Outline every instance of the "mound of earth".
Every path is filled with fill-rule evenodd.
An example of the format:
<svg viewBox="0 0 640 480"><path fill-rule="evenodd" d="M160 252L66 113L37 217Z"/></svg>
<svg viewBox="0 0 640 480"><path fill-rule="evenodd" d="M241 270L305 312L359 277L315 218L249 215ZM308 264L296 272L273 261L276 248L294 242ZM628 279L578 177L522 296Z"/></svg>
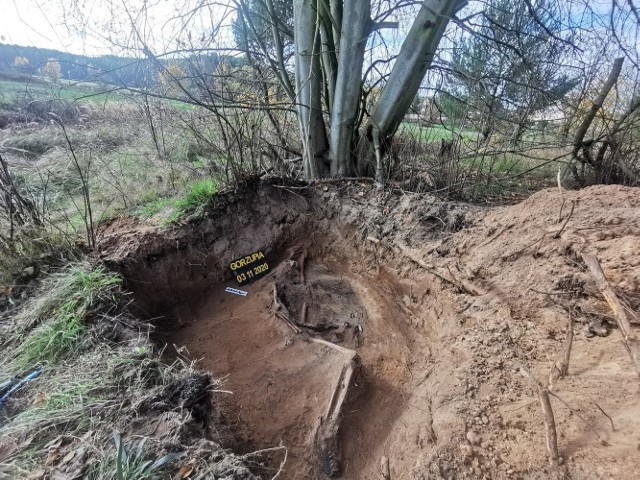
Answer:
<svg viewBox="0 0 640 480"><path fill-rule="evenodd" d="M640 196L637 188L594 187L574 192L545 189L516 206L484 208L443 201L427 195L403 195L348 181L304 187L264 183L241 195L221 195L203 220L168 231L126 220L114 222L104 231L101 256L124 274L139 312L156 325L156 341L169 345L166 356L180 355L199 360L199 367L225 380L224 392L214 393L214 427L232 432L235 443L229 446L242 453L271 448L271 460L253 472L269 479L280 469L281 478L321 478L374 479L389 478L547 478L552 474L546 444L544 419L533 378L545 381L555 361L563 354L569 316L574 332L568 375L554 383L552 402L563 472L574 478L634 478L640 470L638 381L614 318L582 260L582 254L595 254L632 320L640 304ZM254 282L239 287L231 263L254 252L263 252L270 271ZM227 286L248 292L244 297L226 291Z"/></svg>

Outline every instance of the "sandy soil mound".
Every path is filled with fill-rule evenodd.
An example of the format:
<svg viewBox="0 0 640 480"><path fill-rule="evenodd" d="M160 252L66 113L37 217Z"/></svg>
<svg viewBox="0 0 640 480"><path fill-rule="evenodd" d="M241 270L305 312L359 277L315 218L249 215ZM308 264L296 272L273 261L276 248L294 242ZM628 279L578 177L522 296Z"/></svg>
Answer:
<svg viewBox="0 0 640 480"><path fill-rule="evenodd" d="M550 473L543 417L532 376L544 382L563 350L569 315L574 319L574 337L568 375L555 382L552 399L563 471L573 478L633 478L640 472L638 382L613 317L581 259L582 252L596 255L617 295L627 304L631 320L640 303L640 191L621 187L594 187L577 192L541 191L519 205L489 209L441 201L429 196L383 193L366 184L328 184L312 187L261 184L255 192L221 198L205 220L169 232L125 222L111 224L104 237L102 257L125 274L140 311L156 319L158 341L181 348L215 376L226 377L225 388L234 394L215 394L225 418L220 427L234 432L240 452L285 445L288 454L280 478L316 478L381 479L389 468L390 478L549 478ZM264 251L271 272L250 285L238 286L229 263L255 251ZM284 460L281 448L265 466L255 472L269 479ZM247 290L244 298L225 291L226 286Z"/></svg>

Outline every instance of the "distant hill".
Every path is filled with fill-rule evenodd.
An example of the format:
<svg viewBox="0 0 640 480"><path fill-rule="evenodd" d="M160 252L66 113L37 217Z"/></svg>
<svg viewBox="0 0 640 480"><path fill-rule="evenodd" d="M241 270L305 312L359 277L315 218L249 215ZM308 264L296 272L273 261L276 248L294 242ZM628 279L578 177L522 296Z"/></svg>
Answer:
<svg viewBox="0 0 640 480"><path fill-rule="evenodd" d="M98 78L102 82L124 84L131 86L140 87L154 83L155 70L150 62L146 60L113 56L106 56L92 57L63 52L55 50L4 44L0 44L0 71L16 71L23 73L35 74L46 65L49 59L55 59L59 63L61 78L72 80L86 80ZM16 65L16 58L26 59L28 63Z"/></svg>
<svg viewBox="0 0 640 480"><path fill-rule="evenodd" d="M157 68L150 60L139 58L111 56L111 55L94 57L74 54L55 50L7 44L0 44L0 71L21 73L33 75L38 74L50 59L55 59L60 66L60 76L64 79L82 81L96 81L139 88L151 87L156 83L157 73ZM205 65L206 70L213 71L222 58L215 53L205 55L199 55L198 62L200 66ZM243 63L234 57L224 57L225 61L232 65ZM182 59L164 60L165 64L174 63L180 65L187 63ZM184 71L189 71L185 65Z"/></svg>

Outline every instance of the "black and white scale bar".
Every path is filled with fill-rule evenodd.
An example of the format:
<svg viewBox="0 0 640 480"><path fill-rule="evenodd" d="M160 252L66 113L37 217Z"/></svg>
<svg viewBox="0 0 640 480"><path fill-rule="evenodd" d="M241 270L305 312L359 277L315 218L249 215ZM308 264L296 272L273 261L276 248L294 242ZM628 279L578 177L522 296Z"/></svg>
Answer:
<svg viewBox="0 0 640 480"><path fill-rule="evenodd" d="M232 293L241 296L247 296L248 292L230 287L226 287L225 290L225 292Z"/></svg>

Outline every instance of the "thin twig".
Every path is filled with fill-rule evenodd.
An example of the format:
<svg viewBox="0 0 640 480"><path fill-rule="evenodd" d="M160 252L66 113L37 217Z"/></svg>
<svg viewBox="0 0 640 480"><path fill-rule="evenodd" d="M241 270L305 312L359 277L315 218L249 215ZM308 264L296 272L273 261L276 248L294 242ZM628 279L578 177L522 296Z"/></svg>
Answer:
<svg viewBox="0 0 640 480"><path fill-rule="evenodd" d="M520 367L520 372L525 376L531 379L535 385L543 414L546 436L546 444L549 455L549 462L553 469L557 472L559 468L559 454L556 428L555 423L555 419L549 397L550 392L548 385L544 385L539 381L527 370L523 367Z"/></svg>
<svg viewBox="0 0 640 480"><path fill-rule="evenodd" d="M88 177L89 171L90 161L85 175L76 154L76 153L63 121L59 116L51 112L49 114L51 117L60 127L70 152L72 160L80 178L82 190L82 194L84 205L84 212L82 216L85 225L87 236L87 240L91 248L94 248L96 244L96 234L95 234L91 200L89 188L89 181Z"/></svg>
<svg viewBox="0 0 640 480"><path fill-rule="evenodd" d="M529 290L533 292L550 296L555 295L572 295L576 293L575 291L568 291L550 292L538 290L533 288L529 288Z"/></svg>
<svg viewBox="0 0 640 480"><path fill-rule="evenodd" d="M400 250L403 255L436 277L452 285L469 294L476 296L481 296L487 293L481 288L467 280L456 280L449 270L451 277L437 271L435 266L428 264L409 252L408 248L398 243L394 243Z"/></svg>
<svg viewBox="0 0 640 480"><path fill-rule="evenodd" d="M538 381L538 394L544 416L544 421L546 434L547 448L550 456L549 459L551 465L554 469L558 469L559 465L559 455L556 429L554 416L549 397L550 391L546 388L542 388Z"/></svg>
<svg viewBox="0 0 640 480"><path fill-rule="evenodd" d="M288 453L288 449L286 447L283 461L281 462L278 470L274 476L273 475L272 480L276 480L283 470L283 468L287 460Z"/></svg>
<svg viewBox="0 0 640 480"><path fill-rule="evenodd" d="M373 183L375 180L369 177L345 177L343 178L329 178L319 179L312 182L312 184L328 184L348 182L358 182Z"/></svg>
<svg viewBox="0 0 640 480"><path fill-rule="evenodd" d="M575 205L575 201L573 200L572 199L571 208L569 214L565 220L559 231L554 234L553 238L555 239L559 238L572 216L574 212Z"/></svg>
<svg viewBox="0 0 640 480"><path fill-rule="evenodd" d="M490 243L497 238L503 233L505 232L508 227L506 226L502 226L498 232L480 245L478 248L483 247Z"/></svg>
<svg viewBox="0 0 640 480"><path fill-rule="evenodd" d="M573 408L565 401L555 393L551 391L547 392L559 401L575 415L596 435L599 441L604 447L609 445L607 441L603 439L597 431L590 422L586 420L583 416L579 414L577 410Z"/></svg>
<svg viewBox="0 0 640 480"><path fill-rule="evenodd" d="M517 256L529 248L535 245L541 241L545 238L547 234L545 233L538 239L532 243L510 254L503 255L501 258L504 260Z"/></svg>
<svg viewBox="0 0 640 480"><path fill-rule="evenodd" d="M597 403L593 402L596 407L600 410L600 412L608 418L610 422L612 431L615 431L615 428L614 423L612 419Z"/></svg>
<svg viewBox="0 0 640 480"><path fill-rule="evenodd" d="M560 370L563 377L564 376L568 375L569 367L570 356L574 334L573 327L574 322L573 315L569 312L567 323L567 331L566 335L565 344L564 354Z"/></svg>

